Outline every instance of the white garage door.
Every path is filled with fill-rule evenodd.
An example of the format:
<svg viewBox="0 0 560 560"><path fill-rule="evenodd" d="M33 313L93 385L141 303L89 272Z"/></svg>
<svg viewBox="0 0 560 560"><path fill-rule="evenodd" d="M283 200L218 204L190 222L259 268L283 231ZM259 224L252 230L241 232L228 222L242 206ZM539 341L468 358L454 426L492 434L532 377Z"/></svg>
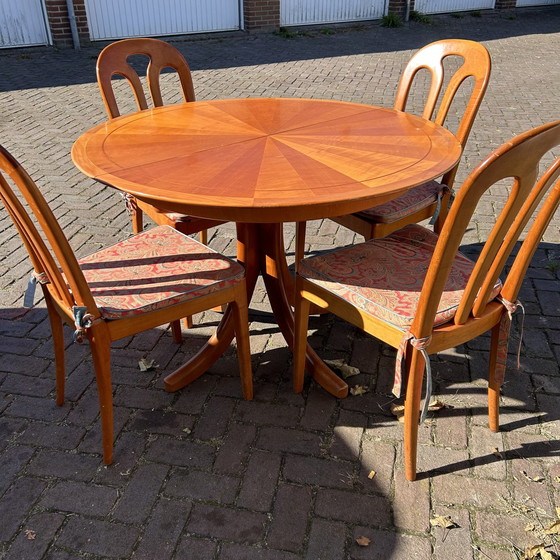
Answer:
<svg viewBox="0 0 560 560"><path fill-rule="evenodd" d="M464 11L468 11L484 9L494 9L495 0L415 0L414 9L419 12L426 14L445 13L450 13Z"/></svg>
<svg viewBox="0 0 560 560"><path fill-rule="evenodd" d="M560 4L560 0L517 0L517 2L516 6L519 7L534 6L549 5L556 4Z"/></svg>
<svg viewBox="0 0 560 560"><path fill-rule="evenodd" d="M86 8L91 39L95 40L114 39L126 37L173 35L204 32L236 30L240 28L239 0L86 0Z"/></svg>
<svg viewBox="0 0 560 560"><path fill-rule="evenodd" d="M285 26L330 23L380 19L386 12L386 0L346 0L342 2L338 0L281 0L280 7L280 25Z"/></svg>
<svg viewBox="0 0 560 560"><path fill-rule="evenodd" d="M50 37L46 23L44 4L44 0L0 0L0 48L21 46L44 45L50 43Z"/></svg>

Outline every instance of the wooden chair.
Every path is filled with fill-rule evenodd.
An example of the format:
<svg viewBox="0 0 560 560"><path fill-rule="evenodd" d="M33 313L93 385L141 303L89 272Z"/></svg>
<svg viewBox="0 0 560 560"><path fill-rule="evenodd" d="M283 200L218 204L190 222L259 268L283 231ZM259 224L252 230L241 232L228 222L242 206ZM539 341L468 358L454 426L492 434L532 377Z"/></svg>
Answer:
<svg viewBox="0 0 560 560"><path fill-rule="evenodd" d="M117 118L120 114L113 86L112 76L119 75L125 78L131 87L139 110L148 109L147 99L139 75L128 62L129 57L135 55L144 55L150 59L147 69L147 80L153 107L164 106L160 84L160 75L163 69L171 68L176 71L180 81L184 102L190 102L196 100L189 66L182 54L175 48L164 41L148 38L135 38L117 41L105 47L100 54L97 61L97 80L109 119ZM156 224L171 226L185 234L200 233L200 241L205 244L209 243L207 229L225 223L223 222L174 213L164 212L149 204L128 196L126 200L128 209L132 216L133 230L135 234L143 230L143 213L147 214Z"/></svg>
<svg viewBox="0 0 560 560"><path fill-rule="evenodd" d="M414 81L421 70L429 70L431 77L431 84L424 106L422 117L444 125L453 101L459 89L471 85L472 91L455 135L464 148L477 113L488 85L491 68L490 57L485 47L479 43L470 40L446 39L429 44L417 52L408 63L402 75L398 86L394 108L400 111L405 111ZM436 232L440 231L446 217L451 197L451 192L459 163L442 177L442 181L434 181L415 187L396 199L384 204L361 212L334 218L334 221L369 239L382 237L407 225L432 217ZM452 75L442 96L441 95L445 79L444 60L451 55L460 57L462 64Z"/></svg>
<svg viewBox="0 0 560 560"><path fill-rule="evenodd" d="M518 304L517 297L529 263L560 201L560 158L556 159L539 178L539 163L547 152L560 144L560 120L524 133L497 149L474 170L462 186L439 235L417 224L412 224L384 238L372 240L299 261L296 282L296 311L294 373L294 390L299 393L303 387L306 342L309 308L313 304L332 312L397 349L394 390L395 396L400 396L402 362L406 386L404 435L405 473L408 480L415 480L418 425L424 370L428 370L426 403L430 392L429 355L460 345L490 330L492 334L489 362L489 426L494 432L499 429L499 392L505 369L511 314ZM494 184L505 179L512 185L503 209L500 213L477 260L473 262L457 251L481 196ZM503 269L526 225L529 229L509 271ZM299 224L297 247L301 247L305 224ZM503 283L499 278L502 273L506 275Z"/></svg>
<svg viewBox="0 0 560 560"><path fill-rule="evenodd" d="M104 464L112 463L113 439L113 416L110 353L111 342L219 305L230 304L234 318L243 396L252 399L252 386L245 277L243 266L168 226L155 227L84 258L77 260L57 220L34 182L13 157L0 145L0 196L19 232L33 264L34 276L42 286L51 325L56 366L56 403L63 405L65 373L63 329L63 320L75 328L75 340L89 339L99 396ZM31 210L31 215L26 211L17 194L18 189ZM43 238L34 224L39 225Z"/></svg>

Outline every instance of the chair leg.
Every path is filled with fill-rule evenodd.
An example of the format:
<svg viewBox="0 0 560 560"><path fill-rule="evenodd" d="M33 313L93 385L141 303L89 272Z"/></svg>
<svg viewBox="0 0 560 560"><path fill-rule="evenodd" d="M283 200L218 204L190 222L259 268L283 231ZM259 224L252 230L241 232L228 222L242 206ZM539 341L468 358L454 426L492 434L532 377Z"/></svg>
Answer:
<svg viewBox="0 0 560 560"><path fill-rule="evenodd" d="M208 243L208 230L203 230L199 232L199 240L201 244L207 245Z"/></svg>
<svg viewBox="0 0 560 560"><path fill-rule="evenodd" d="M245 294L246 287L242 286L243 293L239 299L230 304L232 308L239 366L243 395L246 400L251 400L253 397L253 387L251 357L250 342L248 324L249 326L248 307Z"/></svg>
<svg viewBox="0 0 560 560"><path fill-rule="evenodd" d="M418 426L420 414L420 407L423 379L425 367L424 359L419 351L412 348L407 354L407 363L411 364L407 368L408 378L405 402L404 429L405 478L409 481L414 481L416 477Z"/></svg>
<svg viewBox="0 0 560 560"><path fill-rule="evenodd" d="M113 433L114 429L113 408L111 375L110 352L110 346L111 342L105 327L102 325L98 325L91 328L88 333L93 360L100 408L101 430L102 437L103 459L104 464L109 466L113 461Z"/></svg>
<svg viewBox="0 0 560 560"><path fill-rule="evenodd" d="M491 344L489 360L489 373L488 396L489 429L495 432L499 431L499 410L500 384L496 382L495 375L496 364L499 347L500 324L499 323L492 328Z"/></svg>
<svg viewBox="0 0 560 560"><path fill-rule="evenodd" d="M178 320L174 321L173 320L170 324L172 333L173 341L179 344L181 344L183 340L181 328L181 322Z"/></svg>
<svg viewBox="0 0 560 560"><path fill-rule="evenodd" d="M60 406L64 405L65 391L65 354L63 328L63 322L53 303L48 291L45 287L43 291L49 316L50 325L51 327L55 362L56 376L56 404Z"/></svg>
<svg viewBox="0 0 560 560"><path fill-rule="evenodd" d="M295 311L295 323L293 349L293 391L296 393L301 393L303 389L305 373L308 323L311 303L301 296L301 289L300 282L296 280Z"/></svg>
<svg viewBox="0 0 560 560"><path fill-rule="evenodd" d="M137 207L135 207L132 214L132 218L133 234L137 234L143 231L143 214L142 210Z"/></svg>
<svg viewBox="0 0 560 560"><path fill-rule="evenodd" d="M189 329L193 327L193 323L192 316L187 316L182 319L183 325L185 328Z"/></svg>

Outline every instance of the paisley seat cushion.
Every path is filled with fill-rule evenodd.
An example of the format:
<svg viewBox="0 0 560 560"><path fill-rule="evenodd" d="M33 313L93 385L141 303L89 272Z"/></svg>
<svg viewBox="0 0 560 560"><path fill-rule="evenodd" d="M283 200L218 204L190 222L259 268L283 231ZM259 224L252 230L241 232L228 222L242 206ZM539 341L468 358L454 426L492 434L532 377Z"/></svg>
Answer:
<svg viewBox="0 0 560 560"><path fill-rule="evenodd" d="M181 303L231 287L240 282L244 275L244 268L236 262L168 226L160 226L142 232L125 240L79 260L80 265L103 317L107 319L113 319L136 315Z"/></svg>
<svg viewBox="0 0 560 560"><path fill-rule="evenodd" d="M437 202L438 199L446 188L448 187L436 181L432 181L411 189L401 196L386 203L357 213L358 216L379 223L391 223L410 215Z"/></svg>
<svg viewBox="0 0 560 560"><path fill-rule="evenodd" d="M427 271L438 236L424 227L412 224L386 237L346 247L301 261L298 273L307 279L333 293L365 312L403 330L407 330L414 318ZM445 323L453 318L474 265L473 261L458 252L443 293L433 325ZM502 283L498 280L490 299L497 297Z"/></svg>

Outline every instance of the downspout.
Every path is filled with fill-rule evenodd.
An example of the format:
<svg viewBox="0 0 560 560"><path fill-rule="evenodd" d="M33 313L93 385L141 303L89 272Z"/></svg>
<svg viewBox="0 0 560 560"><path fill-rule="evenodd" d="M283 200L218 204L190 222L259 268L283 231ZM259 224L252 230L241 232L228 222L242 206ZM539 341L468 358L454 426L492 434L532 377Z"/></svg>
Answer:
<svg viewBox="0 0 560 560"><path fill-rule="evenodd" d="M244 12L244 4L243 0L238 0L239 12L239 27L241 31L245 31Z"/></svg>
<svg viewBox="0 0 560 560"><path fill-rule="evenodd" d="M74 48L76 50L80 50L80 42L79 38L78 31L74 9L73 0L66 0L69 23L71 31Z"/></svg>

